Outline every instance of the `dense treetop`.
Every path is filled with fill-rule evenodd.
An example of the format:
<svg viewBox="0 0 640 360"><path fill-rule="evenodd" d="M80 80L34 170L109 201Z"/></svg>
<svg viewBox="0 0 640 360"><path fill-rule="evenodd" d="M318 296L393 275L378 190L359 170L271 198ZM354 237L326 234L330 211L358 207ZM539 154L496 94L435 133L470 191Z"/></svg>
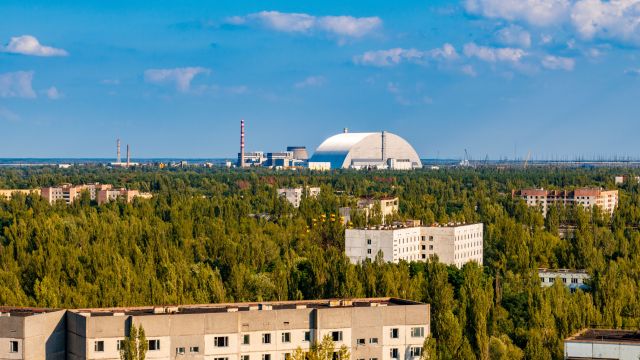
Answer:
<svg viewBox="0 0 640 360"><path fill-rule="evenodd" d="M444 169L439 171L310 173L289 171L206 169L107 169L100 167L76 167L69 169L35 168L0 168L0 188L29 188L67 183L102 182L155 193L151 200L136 199L133 203L114 202L97 207L86 194L73 205L50 204L38 197L18 195L10 200L0 200L0 305L63 307L95 307L152 304L176 304L236 301L392 296L431 303L433 341L426 347L439 359L562 359L562 339L585 326L638 327L640 318L640 187L636 184L622 184L619 207L613 217L579 208L552 208L547 218L510 195L512 190L525 187L566 188L597 186L614 189L613 174L629 174L636 170L539 168L519 169ZM354 205L357 195L398 195L402 219L421 219L424 223L481 222L485 224L484 267L471 263L459 269L435 262L387 264L379 260L352 266L344 255L344 227L332 218L341 206ZM537 274L538 267L587 269L592 277L589 291L572 293L559 283L542 290ZM278 186L321 185L322 191L318 199L304 199L298 210L275 194Z"/></svg>

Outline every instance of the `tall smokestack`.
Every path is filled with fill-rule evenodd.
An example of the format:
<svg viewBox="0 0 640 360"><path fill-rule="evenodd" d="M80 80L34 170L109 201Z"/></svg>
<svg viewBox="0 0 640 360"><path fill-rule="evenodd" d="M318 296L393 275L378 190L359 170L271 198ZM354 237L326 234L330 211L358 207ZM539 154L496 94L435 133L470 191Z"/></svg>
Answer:
<svg viewBox="0 0 640 360"><path fill-rule="evenodd" d="M120 163L121 161L121 146L120 139L117 139L117 161L115 162Z"/></svg>
<svg viewBox="0 0 640 360"><path fill-rule="evenodd" d="M385 161L386 159L386 131L382 131L381 138L381 151L382 161Z"/></svg>
<svg viewBox="0 0 640 360"><path fill-rule="evenodd" d="M240 148L240 152L239 167L244 168L245 166L245 128L244 121L242 118L241 123L241 127Z"/></svg>
<svg viewBox="0 0 640 360"><path fill-rule="evenodd" d="M130 165L130 147L128 143L127 145L127 167L131 166Z"/></svg>

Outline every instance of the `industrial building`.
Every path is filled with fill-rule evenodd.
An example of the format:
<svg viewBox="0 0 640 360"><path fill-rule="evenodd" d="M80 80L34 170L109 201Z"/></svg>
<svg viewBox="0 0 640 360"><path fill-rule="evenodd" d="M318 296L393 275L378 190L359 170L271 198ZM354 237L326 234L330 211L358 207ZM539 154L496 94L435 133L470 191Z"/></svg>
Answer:
<svg viewBox="0 0 640 360"><path fill-rule="evenodd" d="M286 200L294 206L292 207L298 208L302 199L304 195L311 198L315 198L319 195L321 190L320 187L299 187L297 188L279 188L277 191L278 195Z"/></svg>
<svg viewBox="0 0 640 360"><path fill-rule="evenodd" d="M585 282L591 278L585 270L559 269L552 269L540 268L538 271L538 275L541 281L541 287L549 287L553 285L557 279L560 281L573 292L579 289L587 289L588 287Z"/></svg>
<svg viewBox="0 0 640 360"><path fill-rule="evenodd" d="M312 344L320 342L324 336L330 336L336 347L347 346L352 359L391 359L416 360L420 358L423 342L430 333L430 308L428 304L392 298L293 301L199 305L60 310L0 308L0 359L120 360L119 347L132 325L143 326L149 344L146 359L284 360L289 358L297 348L308 350Z"/></svg>
<svg viewBox="0 0 640 360"><path fill-rule="evenodd" d="M126 162L123 162L121 158L121 146L120 139L117 139L116 144L117 148L116 161L111 163L110 165L114 167L119 167L126 168L134 166L138 166L140 164L131 161L131 151L130 146L131 145L127 144L126 149Z"/></svg>
<svg viewBox="0 0 640 360"><path fill-rule="evenodd" d="M346 128L343 133L332 136L325 140L317 149L309 161L309 168L318 170L327 169L378 169L409 170L422 167L421 161L417 153L409 143L399 136L385 131L369 133L350 133Z"/></svg>
<svg viewBox="0 0 640 360"><path fill-rule="evenodd" d="M608 360L636 360L640 358L640 332L636 330L593 329L586 329L564 340L564 359L569 360L593 360L597 359Z"/></svg>
<svg viewBox="0 0 640 360"><path fill-rule="evenodd" d="M382 197L378 198L372 197L360 197L357 202L357 208L353 209L349 207L343 207L339 209L339 214L341 215L343 223L346 224L351 221L352 212L357 211L362 212L367 220L374 210L374 209L379 210L382 218L382 223L385 224L387 219L399 212L399 199L396 197Z"/></svg>
<svg viewBox="0 0 640 360"><path fill-rule="evenodd" d="M618 190L604 190L601 188L586 188L576 189L572 191L564 190L546 190L542 188L540 189L525 189L518 191L513 191L513 197L518 196L524 200L531 207L539 207L546 218L549 206L561 206L572 205L581 206L587 209L597 206L604 212L612 215L618 203Z"/></svg>
<svg viewBox="0 0 640 360"><path fill-rule="evenodd" d="M243 168L248 167L262 166L271 168L284 169L294 167L300 167L306 164L309 157L305 146L289 146L286 151L274 152L269 152L265 153L261 151L247 152L245 150L245 140L246 136L245 131L245 124L244 120L241 120L240 133L240 151L237 155L237 167Z"/></svg>
<svg viewBox="0 0 640 360"><path fill-rule="evenodd" d="M456 224L425 226L415 226L416 224L385 226L380 226L375 228L345 229L345 249L346 255L352 263L362 262L367 259L374 260L380 251L384 261L396 263L402 260L407 261L426 261L432 257L437 256L440 262L461 268L467 262L474 261L481 265L483 264L483 223L475 224Z"/></svg>

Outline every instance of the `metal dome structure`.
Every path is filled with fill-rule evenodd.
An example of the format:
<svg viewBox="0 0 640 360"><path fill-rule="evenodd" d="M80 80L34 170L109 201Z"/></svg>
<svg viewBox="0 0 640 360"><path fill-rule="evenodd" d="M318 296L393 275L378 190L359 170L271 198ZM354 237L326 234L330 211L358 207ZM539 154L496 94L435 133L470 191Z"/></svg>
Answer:
<svg viewBox="0 0 640 360"><path fill-rule="evenodd" d="M388 169L414 169L422 166L419 156L412 146L405 140L399 136L385 131L379 132L357 133L348 133L345 128L345 132L329 137L318 147L309 161L310 165L315 164L327 164L332 169L340 169L353 168L360 169L365 168Z"/></svg>

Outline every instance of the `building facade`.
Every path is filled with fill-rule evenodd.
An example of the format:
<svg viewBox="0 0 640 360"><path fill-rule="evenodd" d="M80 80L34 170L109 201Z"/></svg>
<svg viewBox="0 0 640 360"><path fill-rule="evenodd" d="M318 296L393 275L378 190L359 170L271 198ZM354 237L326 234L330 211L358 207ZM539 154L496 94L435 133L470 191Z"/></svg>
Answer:
<svg viewBox="0 0 640 360"><path fill-rule="evenodd" d="M586 270L556 269L550 269L542 268L538 270L538 275L541 281L541 286L545 287L549 287L553 285L557 278L564 285L573 291L580 289L585 289L588 287L586 283L590 278Z"/></svg>
<svg viewBox="0 0 640 360"><path fill-rule="evenodd" d="M66 310L60 310L21 308L17 309L0 307L0 360L66 360Z"/></svg>
<svg viewBox="0 0 640 360"><path fill-rule="evenodd" d="M41 196L51 204L61 200L68 204L72 204L81 195L82 191L88 191L91 200L96 200L97 191L112 189L112 185L108 184L93 183L93 184L76 185L68 184L63 184L57 187L45 187L41 189Z"/></svg>
<svg viewBox="0 0 640 360"><path fill-rule="evenodd" d="M466 225L428 226L391 226L367 229L345 229L345 251L351 262L356 263L362 262L367 259L374 260L380 251L385 261L397 263L402 260L409 261L426 261L432 257L437 256L440 262L461 267L466 263L472 261L483 264L483 223Z"/></svg>
<svg viewBox="0 0 640 360"><path fill-rule="evenodd" d="M633 330L591 329L586 329L564 340L564 359L571 360L585 359L620 360L636 360L640 358L640 332Z"/></svg>
<svg viewBox="0 0 640 360"><path fill-rule="evenodd" d="M27 195L32 194L36 195L40 195L41 191L41 189L0 189L0 198L4 198L8 200L9 200L16 194L22 194L26 196Z"/></svg>
<svg viewBox="0 0 640 360"><path fill-rule="evenodd" d="M320 187L307 187L305 188L301 187L296 188L281 188L277 190L278 196L284 198L296 208L300 207L300 203L306 190L306 196L311 198L315 198L319 195L321 191Z"/></svg>
<svg viewBox="0 0 640 360"><path fill-rule="evenodd" d="M339 213L342 218L342 221L345 225L351 221L351 215L353 211L361 211L368 220L374 209L379 209L383 224L386 224L388 217L395 215L399 212L399 199L396 197L383 197L379 198L365 197L360 197L357 202L357 208L353 209L349 207L343 207L339 209Z"/></svg>
<svg viewBox="0 0 640 360"><path fill-rule="evenodd" d="M70 360L119 360L119 349L132 324L144 328L149 347L146 359L277 360L289 359L296 349L308 350L312 344L319 342L326 336L331 336L337 349L344 345L348 348L352 359L383 360L418 360L425 338L429 336L430 320L430 309L428 304L390 298L371 299L331 300L177 306L69 310L53 312L62 322L55 331L51 326L41 326L33 314L34 321L20 325L11 325L19 317L8 309L8 316L0 317L0 349L14 349L14 337L1 338L13 334L19 340L17 351L5 354L0 351L0 359L61 359L65 357ZM58 357L49 357L49 344L46 339L56 338L58 346L50 347ZM36 328L41 329L39 336L30 340L24 334L36 334ZM34 349L39 349L40 353L33 353ZM15 327L16 333L8 332Z"/></svg>
<svg viewBox="0 0 640 360"><path fill-rule="evenodd" d="M116 189L102 190L98 191L96 199L99 205L103 204L120 199L123 199L126 203L130 203L135 198L145 198L147 199L153 196L149 193L143 193L137 190L130 190L122 188L120 189Z"/></svg>
<svg viewBox="0 0 640 360"><path fill-rule="evenodd" d="M529 207L539 207L545 217L550 206L563 206L570 205L581 206L588 209L597 206L604 212L612 215L618 203L618 190L604 190L600 188L584 188L571 191L563 190L525 189L518 191L514 191L513 195L521 197Z"/></svg>

